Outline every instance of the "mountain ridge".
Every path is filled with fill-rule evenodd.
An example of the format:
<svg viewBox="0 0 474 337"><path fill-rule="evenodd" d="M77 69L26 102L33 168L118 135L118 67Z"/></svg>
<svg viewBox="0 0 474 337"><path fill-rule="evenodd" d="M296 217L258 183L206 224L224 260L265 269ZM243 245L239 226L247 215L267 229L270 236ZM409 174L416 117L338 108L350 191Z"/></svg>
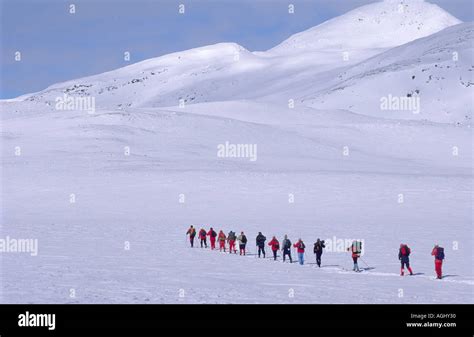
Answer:
<svg viewBox="0 0 474 337"><path fill-rule="evenodd" d="M143 108L165 107L217 101L238 100L273 101L286 106L290 99L316 108L343 109L352 111L352 105L343 102L350 102L352 98L348 96L343 100L339 97L332 105L314 98L341 86L334 82L342 79L348 71L354 71L354 67L380 55L390 55L392 50L440 33L460 21L435 5L422 1L385 1L362 6L300 33L295 36L313 36L315 32L321 32L325 36L337 34L345 39L348 48L326 44L315 49L309 41L303 53L280 49L292 41L293 36L266 52L251 52L237 43L227 42L195 48L145 60L107 72L54 84L36 93L24 95L12 100L3 100L3 105L21 101L28 102L45 103L52 108L57 97L64 95L96 98L97 109L115 109L120 110L132 107ZM389 21L397 24L404 23L403 29L409 31L400 38L389 42L396 47L387 47L387 40L372 28L373 23L379 25ZM435 25L422 25L423 30L415 35L410 34L426 16L431 20L443 19ZM367 37L368 42L351 51L351 39L358 41ZM347 29L351 30L354 24L365 26L367 21L369 29L355 30L355 34L349 35ZM459 121L459 116L447 118L433 118L437 122ZM405 114L391 114L388 118L422 118ZM375 116L377 111L358 111L356 113ZM399 55L395 63L407 62ZM374 21L380 12L382 16L378 23ZM415 39L397 46L402 40ZM435 32L420 38L415 38L428 32ZM399 4L404 11L398 14ZM384 85L374 83L375 87ZM343 26L338 28L338 22Z"/></svg>

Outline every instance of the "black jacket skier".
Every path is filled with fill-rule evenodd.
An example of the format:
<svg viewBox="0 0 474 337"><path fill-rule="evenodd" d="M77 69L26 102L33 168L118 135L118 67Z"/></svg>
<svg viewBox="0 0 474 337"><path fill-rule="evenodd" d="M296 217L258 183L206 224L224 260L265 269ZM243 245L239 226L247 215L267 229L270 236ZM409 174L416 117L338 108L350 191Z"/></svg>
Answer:
<svg viewBox="0 0 474 337"><path fill-rule="evenodd" d="M319 268L321 265L321 256L323 252L323 248L325 248L325 242L323 239L322 241L318 238L316 242L315 244L314 242L314 253L316 256L316 262Z"/></svg>
<svg viewBox="0 0 474 337"><path fill-rule="evenodd" d="M265 245L266 237L260 232L259 232L256 238L256 245L258 248L258 258L259 256L259 259L262 252L264 259L265 257Z"/></svg>
<svg viewBox="0 0 474 337"><path fill-rule="evenodd" d="M283 262L285 262L285 258L287 254L288 255L290 262L291 263L292 263L291 250L292 244L290 240L288 238L286 234L282 243L283 258Z"/></svg>

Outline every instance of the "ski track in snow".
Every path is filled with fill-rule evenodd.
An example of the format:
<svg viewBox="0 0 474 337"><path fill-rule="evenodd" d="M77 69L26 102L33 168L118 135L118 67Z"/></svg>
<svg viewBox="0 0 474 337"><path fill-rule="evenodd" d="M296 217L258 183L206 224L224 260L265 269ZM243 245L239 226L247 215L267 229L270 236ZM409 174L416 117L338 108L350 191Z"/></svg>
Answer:
<svg viewBox="0 0 474 337"><path fill-rule="evenodd" d="M355 272L349 269L322 264L320 268L311 265L314 264L305 262L305 265L301 265L295 260L291 264L299 267L312 268L324 273L329 272L329 273L352 274L368 276L395 277L400 278L400 274L396 273L392 273L372 271L376 267L360 267L361 272ZM442 280L438 280L435 276L419 275L415 272L414 275L408 275L407 270L405 270L406 274L402 277L417 278L421 278L435 281L436 282L447 282L474 285L474 280L458 280L446 279L449 277L453 277L453 275L445 275ZM267 286L294 286L296 285L300 287L314 287L316 284L286 283L261 283L261 285ZM267 252L267 256L264 258L255 258L258 260L270 260L271 262L280 263L287 263L289 261L283 262L281 255L277 255L277 261L273 261L273 255L270 257L268 253L272 254L271 252ZM234 253L230 254L227 252L212 251L212 253L226 254L233 256L238 256L241 258L254 258L254 254L243 256ZM292 253L292 257L298 256L292 252ZM210 248L204 248L202 249L210 250ZM359 265L364 262L359 261ZM310 254L313 258L314 254Z"/></svg>

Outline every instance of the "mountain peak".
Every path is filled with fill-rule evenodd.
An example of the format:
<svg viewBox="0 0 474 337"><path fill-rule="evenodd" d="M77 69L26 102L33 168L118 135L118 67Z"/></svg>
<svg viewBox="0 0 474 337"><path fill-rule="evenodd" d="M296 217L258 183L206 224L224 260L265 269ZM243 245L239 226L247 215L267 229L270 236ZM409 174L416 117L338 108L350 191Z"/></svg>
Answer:
<svg viewBox="0 0 474 337"><path fill-rule="evenodd" d="M271 52L284 54L302 51L304 49L308 51L330 49L349 50L371 48L390 48L433 34L446 28L462 22L438 6L422 0L385 0L357 8L305 31L295 34L274 48L270 49Z"/></svg>

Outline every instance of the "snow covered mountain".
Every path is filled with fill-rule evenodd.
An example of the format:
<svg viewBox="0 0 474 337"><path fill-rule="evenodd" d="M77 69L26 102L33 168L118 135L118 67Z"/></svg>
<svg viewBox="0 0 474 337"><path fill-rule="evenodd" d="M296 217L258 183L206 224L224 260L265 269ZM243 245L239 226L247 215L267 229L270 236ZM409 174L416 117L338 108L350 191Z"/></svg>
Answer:
<svg viewBox="0 0 474 337"><path fill-rule="evenodd" d="M106 73L54 85L36 94L23 96L19 100L46 103L53 109L56 97L66 94L70 96L94 96L98 108L123 109L134 107L159 107L184 105L206 102L245 99L278 101L286 106L291 98L296 101L309 95L331 91L338 87L333 78L342 79L347 68L391 48L437 32L447 27L458 24L460 21L438 7L423 1L385 1L364 6L293 36L268 52L251 52L234 43L223 43L175 53L144 61ZM395 51L391 59L393 64L407 64L409 55ZM349 97L339 104L332 104L331 108L342 108L351 110ZM428 120L455 121L458 116L447 119L429 115ZM460 97L450 93L451 85L445 89L445 96L449 98ZM462 66L459 70L464 72L469 60L460 59ZM380 89L386 81L380 83L375 80L370 84ZM464 32L457 30L444 38L448 39ZM371 115L372 111L362 111L358 108L357 112ZM455 76L458 67L453 67L450 72ZM413 44L412 50L426 47ZM469 52L469 45L461 46L465 52ZM369 62L365 71L370 72L368 65L379 66ZM469 34L458 39L473 38ZM434 101L429 95L436 93L427 93L426 98ZM315 107L316 100L307 103ZM425 60L421 59L420 68ZM449 44L455 49L456 44ZM381 57L392 54L388 52ZM338 96L334 101L340 101Z"/></svg>
<svg viewBox="0 0 474 337"><path fill-rule="evenodd" d="M306 52L310 50L333 49L349 51L360 49L380 49L398 46L422 37L430 35L447 27L461 23L462 22L436 5L420 0L386 0L382 2L374 3L357 8L341 16L335 18L302 32L296 34L270 50L270 52L282 54Z"/></svg>
<svg viewBox="0 0 474 337"><path fill-rule="evenodd" d="M416 119L447 123L454 123L468 125L472 123L474 88L474 64L472 55L474 55L474 23L467 23L454 26L437 33L389 50L349 68L337 75L328 87L304 98L303 102L313 107L330 109L337 108L346 109L360 114L397 119ZM417 104L399 104L404 99L408 99Z"/></svg>

